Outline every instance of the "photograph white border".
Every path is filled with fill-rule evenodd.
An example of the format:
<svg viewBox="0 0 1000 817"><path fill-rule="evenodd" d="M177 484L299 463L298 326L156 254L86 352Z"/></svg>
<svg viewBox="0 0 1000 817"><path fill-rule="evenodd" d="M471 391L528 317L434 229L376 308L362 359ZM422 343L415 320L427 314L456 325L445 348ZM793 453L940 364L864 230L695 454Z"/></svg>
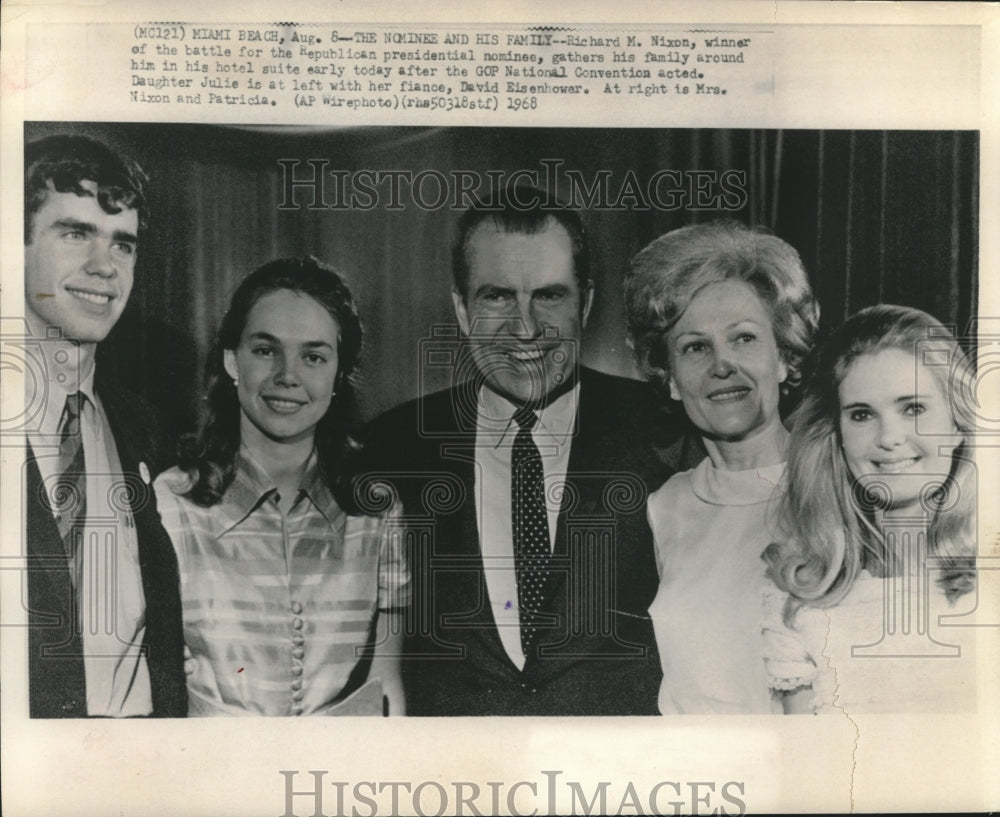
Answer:
<svg viewBox="0 0 1000 817"><path fill-rule="evenodd" d="M21 503L19 458L4 448L0 480L2 663L3 814L283 815L286 783L279 770L298 770L297 788L308 787L308 770L326 771L325 781L365 782L437 781L453 792L455 782L475 782L485 791L477 806L489 814L488 782L504 783L499 810L547 813L546 770L579 782L586 793L608 780L608 806L615 808L631 782L641 798L659 782L723 784L740 780L745 808L752 812L810 811L981 811L1000 807L998 732L1000 713L996 630L982 632L978 716L886 716L806 718L544 719L224 719L161 721L33 721L26 719L26 642L18 583L19 515L5 512ZM150 121L153 114L121 103L125 74L119 50L104 46L130 36L130 23L163 20L269 23L276 14L305 24L378 22L405 25L546 25L565 21L627 31L633 26L727 25L771 28L774 86L771 97L684 110L645 98L626 119L597 105L517 116L517 126L581 126L603 122L640 127L971 129L980 131L979 310L984 321L1000 317L998 210L1000 202L1000 106L996 105L1000 67L1000 5L971 3L655 3L624 0L614 3L499 3L487 9L454 3L302 3L292 7L261 3L105 3L98 7L5 2L0 57L0 187L2 191L0 316L22 315L21 172L24 120ZM163 120L240 121L238 113L168 109L153 112ZM421 115L354 118L351 124L433 124ZM1 398L5 417L18 393L17 380L5 374ZM498 124L484 115L447 116L448 125ZM319 124L306 113L283 113L274 123ZM337 814L336 786L324 791L324 814ZM1000 485L994 461L982 466L987 486ZM510 804L505 795L519 781L536 784L537 796L525 785ZM981 399L1000 407L995 383L987 383ZM313 814L308 796L295 798L296 814ZM563 813L572 806L563 787L554 806ZM362 801L346 799L346 812L368 813ZM715 797L704 809L736 807ZM687 787L684 811L697 808ZM436 798L427 792L427 813L434 813ZM992 618L996 622L998 599L991 596ZM268 124L251 111L253 124Z"/></svg>

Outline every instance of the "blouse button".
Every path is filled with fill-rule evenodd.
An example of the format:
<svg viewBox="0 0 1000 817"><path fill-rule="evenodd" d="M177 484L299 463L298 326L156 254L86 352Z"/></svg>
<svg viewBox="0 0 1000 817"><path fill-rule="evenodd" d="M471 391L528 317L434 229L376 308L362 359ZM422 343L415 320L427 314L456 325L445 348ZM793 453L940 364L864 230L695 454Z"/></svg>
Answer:
<svg viewBox="0 0 1000 817"><path fill-rule="evenodd" d="M291 606L291 610L295 615L299 615L303 612L303 607L301 603L297 601L292 601Z"/></svg>
<svg viewBox="0 0 1000 817"><path fill-rule="evenodd" d="M293 632L291 639L293 644L297 646L304 644L304 636L299 632Z"/></svg>
<svg viewBox="0 0 1000 817"><path fill-rule="evenodd" d="M295 630L301 630L303 627L303 621L301 617L296 616L292 618L291 624Z"/></svg>
<svg viewBox="0 0 1000 817"><path fill-rule="evenodd" d="M292 666L291 671L294 676L301 676L303 673L303 666L295 660Z"/></svg>
<svg viewBox="0 0 1000 817"><path fill-rule="evenodd" d="M303 711L303 707L298 703L292 704L291 711L292 715L301 715Z"/></svg>
<svg viewBox="0 0 1000 817"><path fill-rule="evenodd" d="M303 658L304 654L304 648L299 646L292 648L292 656L297 659Z"/></svg>
<svg viewBox="0 0 1000 817"><path fill-rule="evenodd" d="M293 691L302 690L302 680L299 678L295 678L291 683L291 688Z"/></svg>
<svg viewBox="0 0 1000 817"><path fill-rule="evenodd" d="M296 690L292 695L292 701L297 704L301 702L303 698L303 692L300 690Z"/></svg>

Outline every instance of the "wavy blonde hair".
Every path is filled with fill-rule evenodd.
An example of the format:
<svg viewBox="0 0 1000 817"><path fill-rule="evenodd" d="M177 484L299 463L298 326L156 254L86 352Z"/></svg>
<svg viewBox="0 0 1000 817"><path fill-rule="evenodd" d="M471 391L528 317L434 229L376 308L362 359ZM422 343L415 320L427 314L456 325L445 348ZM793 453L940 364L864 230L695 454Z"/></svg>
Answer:
<svg viewBox="0 0 1000 817"><path fill-rule="evenodd" d="M770 544L764 554L772 580L791 596L784 615L789 622L800 606L834 607L849 592L862 568L877 576L893 575L898 568L873 517L879 499L860 486L850 473L841 450L839 388L856 358L892 348L916 355L920 351L931 351L942 365L930 367L950 402L951 417L958 430L968 436L975 429L974 367L949 330L927 313L906 306L880 305L862 310L846 321L823 346L801 402L790 419L791 437L786 477L787 489L779 509L781 541ZM974 582L974 535L975 471L967 444L956 447L946 483L929 490L921 500L931 517L928 533L928 551L942 571L938 580L950 601L971 590Z"/></svg>
<svg viewBox="0 0 1000 817"><path fill-rule="evenodd" d="M768 311L777 346L789 373L781 390L794 389L800 384L803 364L812 347L819 320L819 310L799 255L791 245L761 227L750 228L738 222L723 220L704 224L690 225L668 232L653 241L631 259L625 282L625 300L628 338L643 374L666 394L670 372L666 337L700 290L711 284L729 280L738 280L750 285Z"/></svg>

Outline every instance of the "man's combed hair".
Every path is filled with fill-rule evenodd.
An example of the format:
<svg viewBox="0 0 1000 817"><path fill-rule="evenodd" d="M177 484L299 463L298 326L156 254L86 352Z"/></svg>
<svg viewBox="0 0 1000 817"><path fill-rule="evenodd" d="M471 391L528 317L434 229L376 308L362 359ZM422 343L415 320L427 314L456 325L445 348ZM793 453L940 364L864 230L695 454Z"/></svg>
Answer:
<svg viewBox="0 0 1000 817"><path fill-rule="evenodd" d="M320 472L343 510L353 513L355 504L349 480L347 458L359 447L355 440L358 425L356 382L363 332L354 299L343 278L334 270L311 257L278 259L263 265L246 277L235 292L209 359L206 373L208 414L200 433L183 438L179 451L179 466L187 473L191 486L184 495L203 508L219 503L235 476L235 462L240 444L240 408L236 387L224 368L224 352L238 347L251 309L264 295L283 290L311 297L327 310L338 325L338 371L330 406L316 427L316 443Z"/></svg>
<svg viewBox="0 0 1000 817"><path fill-rule="evenodd" d="M930 315L912 308L882 304L854 314L822 347L802 400L791 419L792 432L786 476L787 488L780 510L781 540L770 545L763 554L773 581L791 596L785 612L788 623L802 604L831 608L844 598L863 569L877 576L895 575L899 567L875 521L874 512L880 501L852 478L841 450L839 388L855 359L892 348L914 355L931 348L945 365L932 368L950 402L952 418L958 431L968 434L975 429L974 375L971 363L949 331ZM955 450L949 477L925 502L929 515L928 552L939 572L938 582L950 600L972 590L975 573L975 470L968 447L964 443Z"/></svg>
<svg viewBox="0 0 1000 817"><path fill-rule="evenodd" d="M98 205L106 212L113 215L125 209L135 209L138 213L140 230L145 228L148 218L145 188L149 180L140 166L133 161L118 154L102 142L82 135L53 135L27 144L25 148L24 198L25 216L25 244L31 243L34 216L50 193L72 193L79 196L94 195L81 184L87 180L96 184Z"/></svg>
<svg viewBox="0 0 1000 817"><path fill-rule="evenodd" d="M464 300L468 298L469 261L468 252L470 243L477 229L484 224L490 224L502 233L532 235L546 231L552 223L560 224L570 237L575 275L580 292L585 293L591 286L590 258L587 234L578 212L536 188L520 184L511 189L503 188L498 192L496 201L478 202L464 212L458 222L458 237L452 253L454 287Z"/></svg>

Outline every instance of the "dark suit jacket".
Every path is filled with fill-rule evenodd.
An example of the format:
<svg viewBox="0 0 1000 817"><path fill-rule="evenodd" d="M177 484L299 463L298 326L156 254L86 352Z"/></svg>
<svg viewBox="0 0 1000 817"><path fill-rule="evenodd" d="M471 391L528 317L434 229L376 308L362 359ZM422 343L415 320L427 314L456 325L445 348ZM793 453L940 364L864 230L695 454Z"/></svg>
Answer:
<svg viewBox="0 0 1000 817"><path fill-rule="evenodd" d="M578 414L554 548L553 575L546 592L550 625L540 632L538 654L529 656L522 672L510 660L501 644L487 594L477 527L474 469L477 383L472 382L396 407L375 420L368 429L361 492L369 479L386 478L404 501L415 595L408 619L403 673L409 715L600 715L655 714L661 671L647 609L657 590L658 578L645 504L647 493L661 485L674 470L653 451L678 437L678 422L659 412L648 385L583 369Z"/></svg>
<svg viewBox="0 0 1000 817"><path fill-rule="evenodd" d="M150 676L154 717L186 717L187 699L184 670L178 568L173 547L159 520L153 488L140 477L139 462L145 463L150 475L155 475L157 460L154 444L152 410L137 397L99 381L96 387L115 438L124 478L133 491L130 502L136 528L143 590L146 604L144 648ZM27 502L26 544L28 565L29 657L29 697L31 718L87 717L86 692L81 637L74 625L72 587L63 544L47 501L35 455L28 444L24 485Z"/></svg>

